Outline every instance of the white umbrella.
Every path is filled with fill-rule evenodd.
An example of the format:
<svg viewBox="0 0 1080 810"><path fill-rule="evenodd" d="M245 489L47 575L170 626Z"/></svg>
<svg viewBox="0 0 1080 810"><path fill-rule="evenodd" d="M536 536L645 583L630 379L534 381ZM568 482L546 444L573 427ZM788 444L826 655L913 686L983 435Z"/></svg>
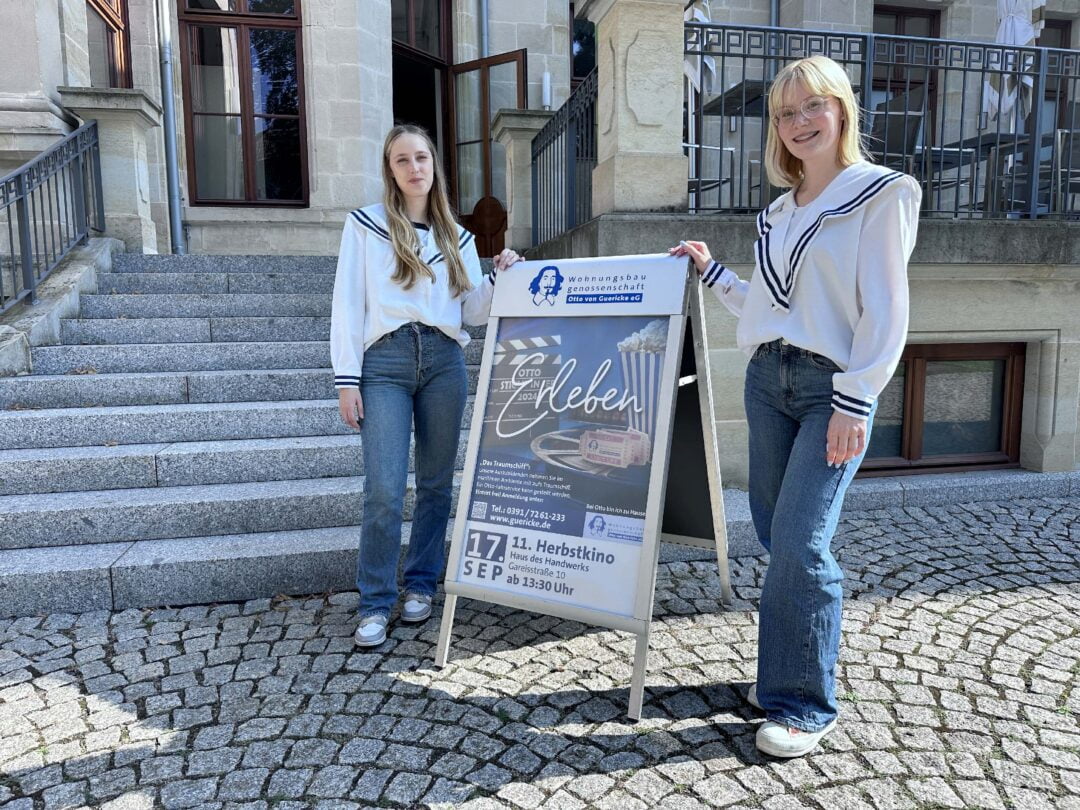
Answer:
<svg viewBox="0 0 1080 810"><path fill-rule="evenodd" d="M1026 118L1031 102L1031 92L1034 81L1032 75L1018 75L1024 69L1022 64L1003 61L1002 68L1011 68L1012 73L993 73L988 75L984 89L983 111L988 120L996 118L1000 121L1009 120L1009 132L1013 131L1016 104L1020 104L1020 118ZM1041 10L1047 0L997 0L998 24L995 43L1006 46L1033 47L1043 24Z"/></svg>
<svg viewBox="0 0 1080 810"><path fill-rule="evenodd" d="M716 71L714 56L685 56L684 61L684 73L697 92L710 92L714 84ZM686 7L684 14L684 22L690 22L707 23L711 22L710 0L695 0ZM700 84L702 59L704 63L704 76L706 80L704 89Z"/></svg>

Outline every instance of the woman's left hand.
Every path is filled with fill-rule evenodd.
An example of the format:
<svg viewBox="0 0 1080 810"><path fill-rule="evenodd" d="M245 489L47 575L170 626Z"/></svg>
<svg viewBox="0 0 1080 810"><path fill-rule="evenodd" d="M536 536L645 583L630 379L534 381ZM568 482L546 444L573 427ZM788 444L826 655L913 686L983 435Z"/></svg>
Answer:
<svg viewBox="0 0 1080 810"><path fill-rule="evenodd" d="M859 456L865 450L867 421L834 411L830 420L827 431L827 438L826 461L830 466L838 466Z"/></svg>
<svg viewBox="0 0 1080 810"><path fill-rule="evenodd" d="M511 248L506 248L493 258L494 266L496 273L504 271L517 262L522 260L521 256Z"/></svg>

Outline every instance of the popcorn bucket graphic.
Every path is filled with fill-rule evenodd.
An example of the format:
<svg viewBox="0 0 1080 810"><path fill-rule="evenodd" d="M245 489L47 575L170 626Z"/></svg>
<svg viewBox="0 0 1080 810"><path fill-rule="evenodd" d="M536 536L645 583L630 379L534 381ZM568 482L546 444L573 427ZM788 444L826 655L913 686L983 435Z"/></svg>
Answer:
<svg viewBox="0 0 1080 810"><path fill-rule="evenodd" d="M653 441L657 417L660 383L664 360L664 352L636 351L620 351L621 366L624 386L637 401L638 410L628 409L630 429L646 434Z"/></svg>

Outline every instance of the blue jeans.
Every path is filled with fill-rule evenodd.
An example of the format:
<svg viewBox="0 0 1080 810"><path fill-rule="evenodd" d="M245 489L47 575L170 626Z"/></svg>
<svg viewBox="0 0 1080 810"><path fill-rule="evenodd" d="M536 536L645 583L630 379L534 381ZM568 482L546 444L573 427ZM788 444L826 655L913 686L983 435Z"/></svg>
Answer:
<svg viewBox="0 0 1080 810"><path fill-rule="evenodd" d="M407 482L410 435L415 419L415 464L416 496L410 540L403 575L405 591L434 595L443 564L445 536L451 505L453 476L468 383L461 345L438 330L423 324L409 323L379 339L364 353L361 382L364 415L361 432L365 469L364 506L356 583L360 596L360 617L381 614L388 617L398 598L397 571L400 554L404 496Z"/></svg>
<svg viewBox="0 0 1080 810"><path fill-rule="evenodd" d="M757 698L770 720L814 733L836 719L835 670L840 644L843 575L830 549L846 491L861 461L861 456L835 469L826 463L827 428L832 415L832 375L840 369L829 359L777 340L759 347L746 372L745 405L749 430L749 502L757 536L770 555L759 607Z"/></svg>

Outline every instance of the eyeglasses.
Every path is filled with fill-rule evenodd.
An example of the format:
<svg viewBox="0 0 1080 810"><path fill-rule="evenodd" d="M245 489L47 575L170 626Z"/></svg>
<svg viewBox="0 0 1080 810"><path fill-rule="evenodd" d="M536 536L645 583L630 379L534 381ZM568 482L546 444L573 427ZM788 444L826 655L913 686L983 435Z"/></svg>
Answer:
<svg viewBox="0 0 1080 810"><path fill-rule="evenodd" d="M798 108L790 107L782 107L775 116L771 116L775 126L789 127L793 125L796 119L797 113L801 111L802 115L808 120L816 119L824 113L828 104L828 98L820 96L810 96L802 101Z"/></svg>

